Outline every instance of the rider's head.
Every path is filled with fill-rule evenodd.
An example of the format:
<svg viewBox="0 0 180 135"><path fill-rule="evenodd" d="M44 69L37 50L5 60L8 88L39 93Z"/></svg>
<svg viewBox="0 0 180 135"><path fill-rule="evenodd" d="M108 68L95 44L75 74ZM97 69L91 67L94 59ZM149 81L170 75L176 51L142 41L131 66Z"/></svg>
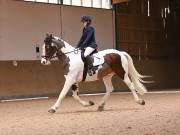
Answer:
<svg viewBox="0 0 180 135"><path fill-rule="evenodd" d="M91 17L89 16L81 16L81 19L80 17L82 24L83 22L84 26L87 26L91 24Z"/></svg>

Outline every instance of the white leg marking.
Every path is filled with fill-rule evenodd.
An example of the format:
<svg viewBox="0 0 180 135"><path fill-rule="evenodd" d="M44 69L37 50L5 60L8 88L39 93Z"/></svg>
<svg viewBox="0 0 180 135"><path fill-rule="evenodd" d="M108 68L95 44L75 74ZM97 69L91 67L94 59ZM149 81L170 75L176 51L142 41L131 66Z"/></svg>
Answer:
<svg viewBox="0 0 180 135"><path fill-rule="evenodd" d="M134 86L129 77L128 74L125 74L124 79L124 81L129 88L133 94L134 98L137 103L143 100L139 98L135 90Z"/></svg>
<svg viewBox="0 0 180 135"><path fill-rule="evenodd" d="M66 95L70 88L71 88L72 84L74 84L74 82L72 78L70 77L66 77L66 80L63 88L60 94L58 99L54 105L54 106L50 108L52 109L57 110L61 103L63 99Z"/></svg>
<svg viewBox="0 0 180 135"><path fill-rule="evenodd" d="M110 95L114 88L113 87L111 79L112 79L112 76L108 76L108 77L103 78L103 81L106 88L106 94L105 94L100 102L98 110L101 111L103 110L104 106Z"/></svg>

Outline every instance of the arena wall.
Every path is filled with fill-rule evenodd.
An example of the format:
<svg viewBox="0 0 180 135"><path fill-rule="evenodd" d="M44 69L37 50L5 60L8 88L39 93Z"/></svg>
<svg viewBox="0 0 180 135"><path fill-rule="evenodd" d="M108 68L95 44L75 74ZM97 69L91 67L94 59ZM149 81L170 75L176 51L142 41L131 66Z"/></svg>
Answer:
<svg viewBox="0 0 180 135"><path fill-rule="evenodd" d="M1 61L0 64L0 99L23 97L47 96L57 96L61 90L63 86L64 81L62 63L55 60L50 66L44 66L39 63L39 61L22 61L18 62L18 67L13 66L12 61ZM149 61L134 61L136 67L139 72L146 75L151 75L153 77L145 80L151 80L156 81L152 84L146 85L149 91L160 89L169 88L178 88L180 79L180 72L174 72L180 70L180 61L153 61L147 60ZM97 82L80 83L80 93L88 93L101 92L105 92L105 87L101 81L95 81ZM113 82L115 91L129 91L127 87L124 84L121 79L116 76L113 78ZM173 71L172 69L173 66Z"/></svg>

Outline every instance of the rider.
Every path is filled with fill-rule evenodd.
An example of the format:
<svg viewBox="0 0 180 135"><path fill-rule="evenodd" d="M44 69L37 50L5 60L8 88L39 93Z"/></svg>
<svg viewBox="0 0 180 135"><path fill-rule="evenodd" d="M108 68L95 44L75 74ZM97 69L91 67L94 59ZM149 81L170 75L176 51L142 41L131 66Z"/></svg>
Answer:
<svg viewBox="0 0 180 135"><path fill-rule="evenodd" d="M83 30L82 35L79 42L78 43L76 47L77 48L79 48L86 51L84 51L84 56L87 63L89 67L89 73L91 76L93 71L94 73L93 62L90 56L90 55L97 47L96 41L95 38L95 31L93 27L91 25L91 20L90 16L81 16L81 19L80 17L83 26Z"/></svg>

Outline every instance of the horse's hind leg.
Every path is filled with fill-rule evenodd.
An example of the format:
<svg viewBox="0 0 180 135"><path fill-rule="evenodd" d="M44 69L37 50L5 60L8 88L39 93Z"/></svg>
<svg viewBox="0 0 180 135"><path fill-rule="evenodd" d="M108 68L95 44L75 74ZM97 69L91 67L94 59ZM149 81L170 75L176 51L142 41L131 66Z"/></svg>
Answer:
<svg viewBox="0 0 180 135"><path fill-rule="evenodd" d="M145 105L145 101L138 97L138 96L135 90L134 86L129 77L127 73L126 73L124 77L124 81L129 88L133 94L134 98L136 102L137 103L141 105Z"/></svg>
<svg viewBox="0 0 180 135"><path fill-rule="evenodd" d="M79 97L79 93L78 84L74 84L73 83L72 88L73 95L72 95L77 102L78 100L78 104L79 103L83 106L85 107L94 105L94 102L91 101L87 102L83 100Z"/></svg>
<svg viewBox="0 0 180 135"><path fill-rule="evenodd" d="M103 111L104 110L104 106L110 95L113 90L114 89L111 81L112 77L112 75L110 76L104 77L103 80L104 84L106 88L106 93L100 102L98 109L98 111Z"/></svg>

